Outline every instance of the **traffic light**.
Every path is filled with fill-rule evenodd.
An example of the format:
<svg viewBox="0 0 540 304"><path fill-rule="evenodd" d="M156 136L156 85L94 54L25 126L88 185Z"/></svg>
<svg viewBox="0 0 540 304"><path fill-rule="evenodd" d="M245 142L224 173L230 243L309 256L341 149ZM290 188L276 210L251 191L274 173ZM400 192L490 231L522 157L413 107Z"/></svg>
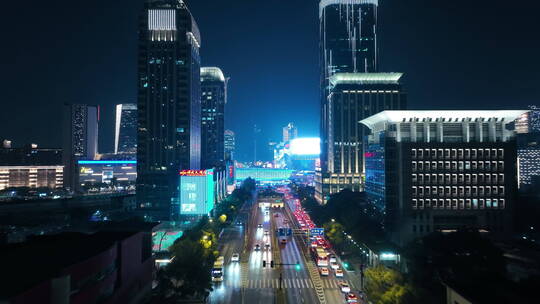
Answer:
<svg viewBox="0 0 540 304"><path fill-rule="evenodd" d="M266 262L267 261L263 260L263 268L267 267L266 266Z"/></svg>
<svg viewBox="0 0 540 304"><path fill-rule="evenodd" d="M301 267L299 262L297 262L295 268L297 269L295 270L300 270Z"/></svg>
<svg viewBox="0 0 540 304"><path fill-rule="evenodd" d="M272 269L273 267L274 269L274 263L273 259L270 263Z"/></svg>
<svg viewBox="0 0 540 304"><path fill-rule="evenodd" d="M347 270L349 266L348 262L343 262L343 267Z"/></svg>

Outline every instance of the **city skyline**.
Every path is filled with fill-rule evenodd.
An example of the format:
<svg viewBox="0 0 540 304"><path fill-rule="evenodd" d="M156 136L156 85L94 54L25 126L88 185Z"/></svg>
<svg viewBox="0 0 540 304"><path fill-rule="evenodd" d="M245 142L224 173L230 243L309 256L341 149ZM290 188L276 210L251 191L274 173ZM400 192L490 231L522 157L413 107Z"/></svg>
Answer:
<svg viewBox="0 0 540 304"><path fill-rule="evenodd" d="M465 3L425 0L239 0L227 2L208 0L97 0L84 4L62 0L50 2L6 4L0 28L7 29L0 55L3 60L0 123L0 258L5 288L0 289L0 303L192 303L388 304L443 303L449 304L536 303L540 271L540 221L540 88L538 81L540 39L535 39L540 22L535 14L540 4L523 4L512 11L507 1L496 0Z"/></svg>
<svg viewBox="0 0 540 304"><path fill-rule="evenodd" d="M525 108L540 99L540 90L534 87L535 71L540 63L534 55L540 48L539 42L531 39L539 21L531 15L540 4L522 2L520 11L506 11L504 1L474 1L464 12L456 3L448 3L380 1L379 18L382 23L379 30L379 70L404 72L410 109L474 109L476 104L495 109L508 107ZM56 38L54 50L41 43L39 38L21 40L22 49L40 49L40 53L19 52L16 44L8 45L1 51L2 57L21 64L6 63L6 75L28 70L37 64L44 64L42 71L32 72L29 79L39 84L40 90L21 90L21 84L7 78L2 81L11 85L1 93L3 101L15 111L23 111L28 106L35 106L39 111L27 113L29 119L48 126L43 128L29 128L21 126L16 117L7 113L0 113L0 137L9 138L17 142L39 142L41 146L60 147L61 136L43 136L60 127L59 109L63 103L101 104L102 112L100 152L112 152L114 148L113 134L106 133L102 128L114 128L114 104L134 102L136 98L135 60L137 15L142 6L142 1L88 2L84 11L76 10L74 3L59 1L60 11L44 3L35 4L36 10L28 10L27 3L6 3L6 10L25 11L29 18L40 18L36 12L69 20L74 27L60 28L52 24L43 24L44 36L64 37L56 33L68 31L70 42L83 56L75 56L62 50L67 40ZM259 124L266 139L278 138L280 127L292 120L303 132L302 136L318 136L318 111L304 106L318 103L318 29L315 25L319 15L318 1L289 1L290 12L279 12L284 21L270 29L265 25L271 20L264 14L279 11L276 1L240 1L233 3L213 3L215 10L205 10L209 1L186 1L201 27L201 32L208 42L201 49L204 65L221 66L231 78L228 114L247 110L250 116L265 116L261 109L268 107L285 114L275 122L262 119L250 122ZM239 145L237 155L239 159L251 159L250 132L244 131L238 121L227 120L224 127L236 131ZM241 23L250 23L269 41L265 42L258 36L251 36L245 41L236 40L234 35L219 35L223 31L234 31L240 24L236 16L247 18ZM283 40L292 48L287 56L258 52L258 46ZM28 29L23 26L5 33L9 39L18 41ZM49 77L41 72L53 69L44 57L50 57L56 68L66 72ZM279 80L271 77L290 66L296 68ZM236 65L245 53L254 64L250 66ZM57 90L58 84L68 80L76 89ZM282 90L262 92L275 81ZM84 72L73 78L75 66L82 66ZM249 109L254 100L264 107ZM234 39L238 43L226 44L223 39ZM434 94L442 97L430 105ZM513 44L526 46L519 49L511 48ZM51 123L46 123L46 117L55 117ZM499 88L496 92L488 89L492 85ZM461 41L461 48L451 41ZM244 11L251 11L253 15L245 16ZM261 59L251 54L264 54ZM503 11L505 18L497 18ZM453 26L446 25L451 18ZM90 28L84 24L96 24ZM296 118L293 113L302 114Z"/></svg>

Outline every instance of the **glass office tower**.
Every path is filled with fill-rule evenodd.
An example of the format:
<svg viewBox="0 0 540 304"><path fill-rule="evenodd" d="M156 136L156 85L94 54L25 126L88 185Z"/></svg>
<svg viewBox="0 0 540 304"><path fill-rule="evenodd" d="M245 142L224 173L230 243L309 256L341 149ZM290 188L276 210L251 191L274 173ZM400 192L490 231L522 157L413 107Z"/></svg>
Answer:
<svg viewBox="0 0 540 304"><path fill-rule="evenodd" d="M179 179L178 171L184 169L200 169L201 126L200 83L200 60L199 51L201 39L196 22L184 2L177 0L147 0L140 17L139 30L138 86L137 195L138 208L143 208L148 218L155 220L167 220L173 218L179 209L177 200Z"/></svg>
<svg viewBox="0 0 540 304"><path fill-rule="evenodd" d="M115 154L122 153L136 153L137 149L137 104L118 104L116 107L115 132Z"/></svg>
<svg viewBox="0 0 540 304"><path fill-rule="evenodd" d="M224 145L225 138L224 121L226 98L227 84L223 72L218 67L203 67L201 70L201 89L202 93L201 98L202 129L201 152L201 167L205 169L210 169L219 164L223 161L225 156Z"/></svg>

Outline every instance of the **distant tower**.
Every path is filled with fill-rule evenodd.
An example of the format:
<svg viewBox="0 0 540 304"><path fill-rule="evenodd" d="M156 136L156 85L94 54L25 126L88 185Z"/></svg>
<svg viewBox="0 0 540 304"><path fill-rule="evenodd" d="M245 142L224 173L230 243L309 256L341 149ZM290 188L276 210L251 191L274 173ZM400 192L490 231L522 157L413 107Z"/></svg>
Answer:
<svg viewBox="0 0 540 304"><path fill-rule="evenodd" d="M98 152L98 137L99 115L99 106L82 104L67 104L64 106L63 121L63 161L65 168L64 181L64 185L74 190L77 183L76 161L79 159L94 160Z"/></svg>
<svg viewBox="0 0 540 304"><path fill-rule="evenodd" d="M116 107L115 134L115 147L114 152L115 154L122 153L136 153L137 149L137 104L118 104Z"/></svg>
<svg viewBox="0 0 540 304"><path fill-rule="evenodd" d="M261 132L261 130L255 123L253 130L253 137L254 149L253 162L256 163L257 161L257 148L259 136Z"/></svg>
<svg viewBox="0 0 540 304"><path fill-rule="evenodd" d="M202 130L201 145L202 149L201 154L201 167L205 169L209 169L222 161L225 157L224 146L224 111L226 102L227 80L224 76L223 72L218 67L203 67L201 70L201 98Z"/></svg>
<svg viewBox="0 0 540 304"><path fill-rule="evenodd" d="M296 126L291 122L287 126L283 127L283 142L287 142L298 137L298 130Z"/></svg>
<svg viewBox="0 0 540 304"><path fill-rule="evenodd" d="M228 160L234 160L235 148L235 133L231 130L225 130L224 135L224 141L225 159Z"/></svg>
<svg viewBox="0 0 540 304"><path fill-rule="evenodd" d="M138 129L137 152L137 204L151 220L173 220L177 217L179 210L178 200L179 170L186 169L200 169L201 138L200 87L200 58L199 51L201 39L197 24L184 2L179 0L147 0L140 16L139 29L138 78Z"/></svg>

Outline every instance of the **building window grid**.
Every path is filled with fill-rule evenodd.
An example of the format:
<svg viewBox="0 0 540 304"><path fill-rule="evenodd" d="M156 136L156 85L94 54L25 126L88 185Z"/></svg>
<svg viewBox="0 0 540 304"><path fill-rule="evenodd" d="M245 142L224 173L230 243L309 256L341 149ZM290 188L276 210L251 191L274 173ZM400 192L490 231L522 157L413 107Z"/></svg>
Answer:
<svg viewBox="0 0 540 304"><path fill-rule="evenodd" d="M504 184L504 174L454 174L454 172L472 171L485 171L500 172L504 170L504 161L426 161L412 161L413 172L419 172L412 175L413 184L424 185L442 185L437 190L437 186L413 186L413 197L460 197L460 200L451 201L447 198L437 204L437 200L432 204L429 198L414 201L413 208L432 208L461 209L492 208L501 209L505 208L504 199L490 198L470 198L474 197L499 197L504 196L504 186L493 186ZM503 149L412 149L411 154L412 158L429 158L436 160L443 158L460 159L502 159L504 155ZM439 170L452 171L450 174L422 173ZM472 184L481 186L468 186ZM486 204L487 199L490 203Z"/></svg>

